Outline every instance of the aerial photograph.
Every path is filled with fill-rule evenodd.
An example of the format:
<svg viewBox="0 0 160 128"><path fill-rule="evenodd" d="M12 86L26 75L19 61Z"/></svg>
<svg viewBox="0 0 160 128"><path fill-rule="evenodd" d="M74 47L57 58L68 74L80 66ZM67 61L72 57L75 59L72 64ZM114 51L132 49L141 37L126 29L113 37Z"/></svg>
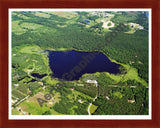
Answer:
<svg viewBox="0 0 160 128"><path fill-rule="evenodd" d="M149 11L136 11L93 10L80 10L66 10L61 9L53 10L15 10L17 9L11 11L11 46L10 44L11 50L10 54L11 60L10 68L11 70L10 89L11 95L10 99L11 115L74 115L84 115L88 116L103 115L149 115L149 79Z"/></svg>

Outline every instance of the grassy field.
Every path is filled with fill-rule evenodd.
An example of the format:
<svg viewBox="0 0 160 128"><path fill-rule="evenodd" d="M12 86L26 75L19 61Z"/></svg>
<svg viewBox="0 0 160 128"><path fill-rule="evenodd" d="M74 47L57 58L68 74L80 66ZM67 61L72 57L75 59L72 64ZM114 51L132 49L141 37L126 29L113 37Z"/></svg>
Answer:
<svg viewBox="0 0 160 128"><path fill-rule="evenodd" d="M92 104L90 108L90 112L91 114L95 112L97 108L98 107Z"/></svg>
<svg viewBox="0 0 160 128"><path fill-rule="evenodd" d="M77 16L77 13L75 12L68 12L58 11L54 11L50 12L52 11L47 11L47 13L57 15L57 16L65 18L70 19Z"/></svg>
<svg viewBox="0 0 160 128"><path fill-rule="evenodd" d="M20 27L29 29L33 29L33 30L43 27L43 25L36 24L34 23L29 23L25 22L21 24Z"/></svg>
<svg viewBox="0 0 160 128"><path fill-rule="evenodd" d="M18 35L20 35L26 32L26 30L22 28L21 28L19 24L20 20L15 20L17 21L12 21L12 32L13 32Z"/></svg>
<svg viewBox="0 0 160 128"><path fill-rule="evenodd" d="M43 12L37 12L36 11L35 16L37 16L45 18L50 18L51 15L47 14Z"/></svg>
<svg viewBox="0 0 160 128"><path fill-rule="evenodd" d="M27 30L31 30L31 32L37 32L37 33L42 31L45 32L49 30L53 33L57 30L52 28L53 29L51 29L43 25L38 24L34 23L29 23L27 22L19 23L23 20L15 20L17 21L12 21L12 32L13 32L17 35L19 35L24 34Z"/></svg>
<svg viewBox="0 0 160 128"><path fill-rule="evenodd" d="M38 46L34 45L32 46L27 46L23 47L18 51L21 53L29 54L33 54L34 56L34 54L42 56L41 57L41 59L40 60L36 60L36 58L34 59L34 63L38 63L37 64L40 66L35 69L42 69L42 67L40 67L45 65L39 65L39 64L43 62L45 64L46 69L45 69L48 75L49 73L50 75L51 71L49 65L49 60L47 52L43 52L45 51L43 50ZM42 60L42 62L38 62L41 60Z"/></svg>
<svg viewBox="0 0 160 128"><path fill-rule="evenodd" d="M41 115L46 111L51 111L51 114L54 115L61 115L61 114L57 112L52 108L50 110L50 106L51 107L57 102L59 102L59 98L60 96L57 92L54 97L53 99L53 96L50 100L46 100L44 97L44 94L46 94L42 92L38 92L37 94L32 97L31 97L19 105L18 107L21 107L22 110L26 112L31 113L33 115ZM43 106L41 107L38 102L37 99L38 98L40 98L47 101L47 103L43 103ZM54 99L54 103L53 104L49 104L53 101ZM47 91L46 93L48 94Z"/></svg>
<svg viewBox="0 0 160 128"><path fill-rule="evenodd" d="M22 103L18 106L23 112L25 112L29 113L33 115L42 115L44 112L49 111L50 111L52 115L61 115L61 114L57 112L52 108L55 104L56 103L60 103L58 102L62 99L60 99L60 93L54 90L51 92L55 95L49 100L46 100L44 97L45 94L49 94L49 90L45 89L46 90L43 90L39 92ZM68 99L69 97L69 102L71 103L76 102L80 100L82 101L81 104L83 104L83 102L87 102L87 99L91 99L91 100L93 99L89 96L75 90L72 90L72 93L67 95ZM47 101L47 103L43 103L43 107L40 107L39 102L38 104L37 98L40 98ZM71 113L71 115L75 115L76 114L74 109L76 108L77 110L78 106L77 105L73 105L70 109ZM96 110L97 106L93 105L91 109L92 113ZM51 105L50 103L54 100L54 101ZM16 110L14 113L16 114Z"/></svg>
<svg viewBox="0 0 160 128"><path fill-rule="evenodd" d="M20 49L22 50L18 51L22 53L33 54L40 54L45 51L43 50L38 46L34 45L35 46L27 46Z"/></svg>
<svg viewBox="0 0 160 128"><path fill-rule="evenodd" d="M120 98L124 97L122 96L124 95L119 92L115 92L114 91L113 96Z"/></svg>
<svg viewBox="0 0 160 128"><path fill-rule="evenodd" d="M11 112L13 116L14 115L19 115L20 113L20 111L19 111L15 108L11 110L13 111Z"/></svg>
<svg viewBox="0 0 160 128"><path fill-rule="evenodd" d="M41 115L46 111L52 111L50 112L54 115L61 115L61 114L52 109L50 109L47 105L43 104L45 105L42 107L40 107L38 103L34 102L24 102L22 103L21 103L20 107L21 107L23 111L30 113L33 115Z"/></svg>

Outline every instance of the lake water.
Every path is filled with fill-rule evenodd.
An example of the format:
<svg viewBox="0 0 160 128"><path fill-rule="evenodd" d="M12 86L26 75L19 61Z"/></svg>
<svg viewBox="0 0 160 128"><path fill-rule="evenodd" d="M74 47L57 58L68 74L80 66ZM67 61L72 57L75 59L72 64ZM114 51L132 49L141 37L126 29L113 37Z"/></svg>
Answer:
<svg viewBox="0 0 160 128"><path fill-rule="evenodd" d="M83 74L88 73L103 72L107 72L115 74L120 73L119 67L122 65L120 65L110 61L109 58L102 53L100 52L81 52L72 50L70 51L48 51L49 53L49 64L52 71L54 77L67 80L78 80Z"/></svg>
<svg viewBox="0 0 160 128"><path fill-rule="evenodd" d="M43 74L41 75L37 73L31 73L31 76L39 78L42 78L48 74Z"/></svg>

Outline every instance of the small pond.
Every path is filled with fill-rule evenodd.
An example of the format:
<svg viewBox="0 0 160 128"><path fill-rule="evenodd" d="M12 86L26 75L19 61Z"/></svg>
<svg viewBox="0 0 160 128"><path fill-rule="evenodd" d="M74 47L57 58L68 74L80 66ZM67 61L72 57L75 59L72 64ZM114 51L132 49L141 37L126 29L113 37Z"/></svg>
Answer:
<svg viewBox="0 0 160 128"><path fill-rule="evenodd" d="M83 20L87 23L90 23L90 21L88 20Z"/></svg>

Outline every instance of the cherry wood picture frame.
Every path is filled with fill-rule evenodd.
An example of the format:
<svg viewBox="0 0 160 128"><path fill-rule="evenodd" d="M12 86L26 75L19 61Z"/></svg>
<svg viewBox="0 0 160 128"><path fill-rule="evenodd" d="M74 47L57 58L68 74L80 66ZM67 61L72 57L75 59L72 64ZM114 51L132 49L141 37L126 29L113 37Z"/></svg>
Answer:
<svg viewBox="0 0 160 128"><path fill-rule="evenodd" d="M158 128L160 127L160 109L159 111L160 105L160 56L159 58L160 53L159 49L160 45L160 32L159 34L160 26L160 0L136 0L132 1L128 0L38 0L13 0L15 1L7 0L0 0L0 128L29 128L27 127L34 128L49 128L53 127L58 128L76 128L74 127L81 128L99 128L114 127L123 128L127 127ZM12 8L68 8L121 8L125 9L126 8L137 8L135 9L141 8L152 9L152 54L152 94L152 107L151 111L152 115L152 119L150 120L147 119L143 120L85 120L9 120L8 112L9 112L8 102L9 102L8 92L9 80L8 82L9 72L9 68L8 70L9 62L9 23L8 19L9 15L9 9Z"/></svg>

